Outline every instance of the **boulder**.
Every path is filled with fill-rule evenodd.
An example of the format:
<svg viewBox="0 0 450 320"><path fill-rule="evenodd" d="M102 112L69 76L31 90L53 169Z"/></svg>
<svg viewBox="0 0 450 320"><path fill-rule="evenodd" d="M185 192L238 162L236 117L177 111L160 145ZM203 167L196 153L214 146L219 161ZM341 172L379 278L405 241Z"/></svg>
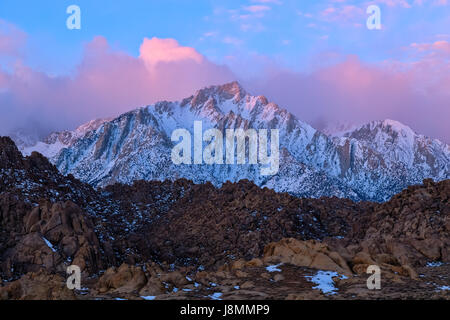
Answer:
<svg viewBox="0 0 450 320"><path fill-rule="evenodd" d="M271 243L264 248L264 261L272 263L274 262L289 263L297 266L301 266L324 270L335 271L342 274L349 275L352 273L345 260L336 252L330 251L327 245L315 240L302 241L291 238L287 238L275 243Z"/></svg>
<svg viewBox="0 0 450 320"><path fill-rule="evenodd" d="M119 268L109 268L100 278L96 286L97 290L101 293L105 293L109 292L116 293L125 293L138 292L144 287L147 282L147 278L145 274L141 268L135 266L131 266L126 264L122 264Z"/></svg>
<svg viewBox="0 0 450 320"><path fill-rule="evenodd" d="M0 300L75 300L76 297L73 291L68 289L66 283L66 279L56 274L49 274L46 270L42 269L37 272L28 273L16 281L9 283L5 286L0 288Z"/></svg>

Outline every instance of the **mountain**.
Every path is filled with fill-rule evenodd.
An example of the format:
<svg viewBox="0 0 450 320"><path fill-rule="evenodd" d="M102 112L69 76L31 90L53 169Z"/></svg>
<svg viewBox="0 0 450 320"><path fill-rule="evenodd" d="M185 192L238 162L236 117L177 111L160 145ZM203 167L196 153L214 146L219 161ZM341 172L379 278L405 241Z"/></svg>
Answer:
<svg viewBox="0 0 450 320"><path fill-rule="evenodd" d="M342 146L348 150L346 161L344 180L354 188L362 190L368 199L379 201L386 200L392 196L392 192L396 193L410 185L417 184L419 179L431 178L438 181L448 179L450 175L450 146L436 139L432 139L416 133L409 127L393 120L386 120L382 121L373 121L346 133L341 137L331 138L337 146Z"/></svg>
<svg viewBox="0 0 450 320"><path fill-rule="evenodd" d="M258 186L271 188L278 192L287 192L295 196L306 197L336 196L359 200L385 201L408 186L419 183L427 177L438 181L450 178L449 168L450 160L450 147L436 139L431 139L415 133L410 128L392 120L374 121L338 136L329 136L311 127L263 96L251 96L236 82L228 84L201 89L192 96L177 102L164 101L128 112L110 121L96 122L96 126L90 127L81 134L63 133L69 136L68 142L58 137L33 147L48 157L63 174L71 174L95 187L103 187L117 182L129 184L136 180L173 180L184 178L200 183L210 182L218 186L227 181L235 182L245 179L255 182ZM275 176L261 176L260 165L176 165L172 163L171 154L174 143L170 140L174 129L185 128L193 135L193 121L202 121L203 129L216 128L222 132L226 129L279 129L280 149L280 170Z"/></svg>
<svg viewBox="0 0 450 320"><path fill-rule="evenodd" d="M320 131L321 131L327 135L333 137L341 137L345 134L352 131L357 128L359 127L353 123L349 122L342 122L338 121L334 123L329 123L324 126L323 127Z"/></svg>
<svg viewBox="0 0 450 320"><path fill-rule="evenodd" d="M80 126L72 131L53 132L47 137L41 141L37 141L28 135L23 134L20 132L16 132L10 136L17 145L20 151L25 155L29 155L35 151L40 153L49 158L56 156L63 148L69 147L79 139L84 137L89 132L96 129L106 122L112 120L110 117L105 119L100 119L92 120L87 123Z"/></svg>

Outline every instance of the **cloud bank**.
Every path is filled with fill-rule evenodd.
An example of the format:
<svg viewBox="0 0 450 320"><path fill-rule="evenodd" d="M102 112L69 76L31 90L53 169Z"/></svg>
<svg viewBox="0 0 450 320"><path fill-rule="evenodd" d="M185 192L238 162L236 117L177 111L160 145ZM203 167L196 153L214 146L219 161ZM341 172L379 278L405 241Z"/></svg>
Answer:
<svg viewBox="0 0 450 320"><path fill-rule="evenodd" d="M194 49L180 46L174 39L145 39L141 45L139 58L133 57L123 52L112 50L105 38L97 37L85 46L83 60L71 76L52 77L44 73L36 71L25 65L18 56L9 70L0 69L0 134L6 134L12 130L20 129L26 133L44 135L56 130L72 129L90 119L114 116L135 108L163 100L178 100L190 95L201 87L228 82L236 79L227 67L211 63ZM8 50L9 56L13 53L5 35L0 34L0 45Z"/></svg>
<svg viewBox="0 0 450 320"><path fill-rule="evenodd" d="M394 61L387 62L380 66L373 66L365 64L355 56L348 56L344 61L315 71L309 74L298 73L287 70L271 70L263 77L258 80L249 81L247 85L254 93L264 94L299 117L319 129L338 123L349 124L361 124L372 120L395 119L408 125L418 133L438 138L448 143L450 142L450 127L447 122L450 117L450 66L448 56L442 56L447 47L439 43L438 47L443 51L430 53L419 61L407 64ZM431 43L429 47L437 47Z"/></svg>

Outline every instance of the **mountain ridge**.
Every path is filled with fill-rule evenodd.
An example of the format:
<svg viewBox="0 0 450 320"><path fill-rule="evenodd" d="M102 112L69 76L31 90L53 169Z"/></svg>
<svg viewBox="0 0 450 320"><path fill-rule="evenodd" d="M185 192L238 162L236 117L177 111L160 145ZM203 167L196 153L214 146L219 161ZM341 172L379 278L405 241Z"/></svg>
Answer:
<svg viewBox="0 0 450 320"><path fill-rule="evenodd" d="M329 136L315 129L263 96L252 96L236 81L227 84L200 89L192 96L175 102L163 101L127 112L111 120L97 121L98 125L55 152L46 154L64 175L70 173L81 180L97 187L115 183L131 183L135 180L173 180L184 177L197 183L211 182L218 187L225 181L236 182L243 179L254 181L257 185L303 197L337 196L358 200L386 201L394 194L412 184L418 183L427 177L438 180L449 179L450 147L442 142L417 134L410 128L394 120L372 121L338 137ZM268 129L275 128L280 130L280 173L271 177L259 177L257 166L249 165L244 167L228 166L174 166L170 160L170 151L173 146L170 136L174 129L185 128L192 133L193 121L202 121L204 130L211 128L223 129Z"/></svg>

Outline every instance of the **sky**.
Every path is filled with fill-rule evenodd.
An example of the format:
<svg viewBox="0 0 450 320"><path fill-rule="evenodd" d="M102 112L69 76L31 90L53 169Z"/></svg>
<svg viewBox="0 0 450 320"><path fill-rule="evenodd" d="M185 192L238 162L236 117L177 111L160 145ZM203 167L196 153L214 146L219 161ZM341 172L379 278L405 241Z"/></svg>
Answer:
<svg viewBox="0 0 450 320"><path fill-rule="evenodd" d="M450 142L450 5L450 0L380 0L376 1L326 0L222 0L114 0L43 0L37 1L1 0L0 8L0 135L19 128L42 135L55 130L71 129L91 119L112 116L161 100L177 100L189 96L202 87L238 80L250 94L263 95L319 129L338 123L360 124L372 120L393 119L403 122L419 133ZM66 11L71 4L81 9L81 29L68 30L66 22L70 15ZM370 15L366 9L371 5L378 5L381 15L381 29L369 30L366 23Z"/></svg>

